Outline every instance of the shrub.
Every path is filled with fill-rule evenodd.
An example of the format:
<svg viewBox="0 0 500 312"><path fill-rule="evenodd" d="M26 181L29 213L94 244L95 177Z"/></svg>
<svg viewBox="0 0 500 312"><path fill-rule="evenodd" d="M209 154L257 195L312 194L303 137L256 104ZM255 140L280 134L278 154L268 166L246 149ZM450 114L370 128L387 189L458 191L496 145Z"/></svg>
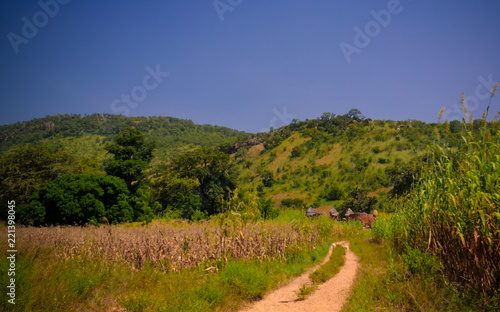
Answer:
<svg viewBox="0 0 500 312"><path fill-rule="evenodd" d="M290 158L295 158L299 157L303 154L304 150L302 147L298 146L297 146L293 148L290 155Z"/></svg>
<svg viewBox="0 0 500 312"><path fill-rule="evenodd" d="M390 160L385 158L380 157L379 159L378 157L378 163L382 164L386 164L390 163Z"/></svg>
<svg viewBox="0 0 500 312"><path fill-rule="evenodd" d="M329 201L341 200L345 197L344 191L341 187L336 184L332 184L326 187L325 187L323 191L320 196L326 200Z"/></svg>
<svg viewBox="0 0 500 312"><path fill-rule="evenodd" d="M129 202L129 192L124 181L118 177L87 174L79 175L67 173L48 184L30 197L27 204L21 207L19 213L21 222L25 224L39 225L50 224L71 224L100 223L107 221L113 223L132 221L134 217L134 211Z"/></svg>
<svg viewBox="0 0 500 312"><path fill-rule="evenodd" d="M283 199L281 202L281 207L287 208L302 209L305 207L305 204L303 200L301 199L295 198L297 199L292 199L288 198L290 199Z"/></svg>
<svg viewBox="0 0 500 312"><path fill-rule="evenodd" d="M372 147L372 152L375 154L377 154L383 151L378 147L374 147L373 149Z"/></svg>
<svg viewBox="0 0 500 312"><path fill-rule="evenodd" d="M279 211L273 208L273 203L271 199L268 199L260 198L258 202L258 208L261 214L262 218L266 220L268 219L272 219L276 218L279 214Z"/></svg>

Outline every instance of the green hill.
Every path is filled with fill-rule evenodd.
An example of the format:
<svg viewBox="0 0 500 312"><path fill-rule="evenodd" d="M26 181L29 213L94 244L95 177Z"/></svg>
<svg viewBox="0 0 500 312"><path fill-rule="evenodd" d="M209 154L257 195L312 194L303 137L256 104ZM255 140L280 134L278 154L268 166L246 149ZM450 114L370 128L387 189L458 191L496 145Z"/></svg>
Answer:
<svg viewBox="0 0 500 312"><path fill-rule="evenodd" d="M196 125L190 120L184 120L171 117L156 116L152 117L127 117L122 115L102 114L84 115L67 114L61 115L48 116L27 121L0 126L0 155L13 146L28 143L44 143L56 148L63 147L79 155L97 158L101 161L105 158L104 144L110 142L114 136L127 127L134 126L142 132L155 138L158 143L154 161L155 165L166 162L172 157L200 146L211 146L246 135L246 133L224 127L208 125Z"/></svg>
<svg viewBox="0 0 500 312"><path fill-rule="evenodd" d="M409 168L425 154L427 146L436 140L436 124L428 124L417 120L400 122L354 118L347 115L324 114L321 118L293 123L269 133L262 134L260 144L242 148L233 154L239 173L239 194L255 192L261 197L272 198L276 208L284 207L293 203L315 207L330 206L339 207L353 190L363 190L368 197L378 197L381 209L387 194L398 180L413 173ZM459 130L458 121L447 124L449 133L439 134L453 145L458 144L457 134Z"/></svg>
<svg viewBox="0 0 500 312"><path fill-rule="evenodd" d="M104 148L120 131L132 126L158 142L151 165L154 169L152 179L160 184L152 184L153 195L160 196L166 182L174 190L183 184L170 185L178 178L177 173L172 173L169 163L185 153L201 147L211 147L231 156L234 165L229 173L237 177L236 189L231 190L221 189L217 191L224 195L223 201L230 201L244 209L256 198L271 199L277 209L289 206L338 207L351 197L369 198L378 197L378 204L369 208L383 208L389 190L403 192L413 181L416 166L412 165L425 154L426 147L440 137L452 146L460 144L458 137L459 123L454 121L442 127L414 120L408 121L373 120L364 118L358 110L351 110L348 114L340 115L325 112L320 118L303 121L294 120L291 124L266 133L252 134L212 125L196 125L191 121L168 117L126 117L121 115L95 114L86 116L74 115L57 115L0 126L0 134L3 138L0 147L1 155L13 147L31 143L49 148L44 153L51 153L49 149L66 152L57 157L65 159L64 168L59 172L101 172L110 156ZM42 169L36 185L43 184L43 173ZM56 165L45 156L49 167ZM185 178L197 178L180 174ZM58 173L51 169L53 175Z"/></svg>

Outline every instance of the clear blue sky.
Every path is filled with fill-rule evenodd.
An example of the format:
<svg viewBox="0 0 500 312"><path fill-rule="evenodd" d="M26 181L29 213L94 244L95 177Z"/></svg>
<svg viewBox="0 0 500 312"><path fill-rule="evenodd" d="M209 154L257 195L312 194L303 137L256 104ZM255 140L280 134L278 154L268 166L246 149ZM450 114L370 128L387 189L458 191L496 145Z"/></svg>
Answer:
<svg viewBox="0 0 500 312"><path fill-rule="evenodd" d="M0 12L0 81L1 103L0 125L55 114L123 113L132 116L170 116L252 132L290 122L292 117L301 120L319 117L324 111L342 115L354 107L372 119L417 119L433 123L442 105L449 107L444 116L454 120L458 116L453 110L463 91L468 97L468 108L479 118L487 105L480 77L488 84L500 80L500 1L492 0L390 0L374 1L218 0L218 13L212 0L132 1L44 0L46 12L37 1L4 0ZM500 110L500 96L493 101L493 115ZM343 52L341 46L349 47L347 54Z"/></svg>

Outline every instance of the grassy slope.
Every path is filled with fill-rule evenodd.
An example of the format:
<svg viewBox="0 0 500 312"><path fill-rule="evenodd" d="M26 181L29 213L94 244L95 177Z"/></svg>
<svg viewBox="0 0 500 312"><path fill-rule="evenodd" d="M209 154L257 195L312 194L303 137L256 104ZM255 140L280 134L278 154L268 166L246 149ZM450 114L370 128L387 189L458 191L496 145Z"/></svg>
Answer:
<svg viewBox="0 0 500 312"><path fill-rule="evenodd" d="M371 196L378 196L378 193L386 193L390 188L390 182L386 181L379 182L385 179L384 171L387 166L393 164L399 158L405 162L425 152L425 146L411 143L402 133L385 125L384 127L372 124L369 131L352 141L342 141L338 143L322 143L312 149L307 149L298 157L294 158L290 157L293 148L303 145L311 138L304 137L301 133L295 132L273 149L266 150L262 144L251 147L245 156L237 161L240 174L240 185L244 191L255 190L261 183L263 170L268 170L273 173L275 181L274 186L267 188L263 188L263 195L272 198L277 208L284 198L299 198L304 200L307 205L319 206L340 204L337 202L327 201L319 197L324 188L333 183L337 183L345 190L355 185L361 186L369 191ZM368 158L369 164L366 169L357 170L353 154ZM421 140L429 140L429 137L421 136Z"/></svg>

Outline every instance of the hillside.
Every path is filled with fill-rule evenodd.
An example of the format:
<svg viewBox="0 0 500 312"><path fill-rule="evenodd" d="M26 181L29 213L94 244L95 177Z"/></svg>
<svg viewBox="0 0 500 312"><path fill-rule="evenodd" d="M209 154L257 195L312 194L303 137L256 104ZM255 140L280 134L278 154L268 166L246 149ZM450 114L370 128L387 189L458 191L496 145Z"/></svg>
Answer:
<svg viewBox="0 0 500 312"><path fill-rule="evenodd" d="M401 122L352 118L346 115L327 114L321 118L294 123L263 135L263 142L253 146L239 149L233 156L237 163L241 194L256 191L259 197L272 198L275 208L306 205L315 207L332 206L339 207L352 190L359 189L365 192L368 197L378 197L379 208L383 208L388 193L399 178L407 173L411 176L412 172L406 172L412 162L418 161L425 153L428 145L436 141L435 124L428 124L418 121L407 121ZM457 145L458 122L452 122L448 127L449 134L442 135L452 145Z"/></svg>
<svg viewBox="0 0 500 312"><path fill-rule="evenodd" d="M3 138L0 147L0 153L5 153L9 148L27 143L36 143L58 150L64 150L82 161L100 171L111 156L103 149L119 133L127 127L133 126L158 143L151 164L155 171L154 181L172 181L173 176L169 173L167 163L198 147L213 147L232 156L237 185L232 197L224 198L246 203L242 207L248 206L252 193L259 198L272 199L275 208L314 206L324 208L319 211L327 212L329 206L339 207L354 190L364 196L379 198L375 208L383 208L387 193L403 173L400 169L424 154L427 145L436 140L435 125L416 121L371 120L362 117L360 111L352 110L347 115L327 113L316 119L301 121L294 120L291 124L267 133L253 135L223 127L208 125L196 125L191 121L168 117L126 117L121 115L95 114L86 116L74 115L55 115L19 123L0 126L0 134ZM457 123L448 124L450 143L456 141ZM161 203L161 186L155 185L155 191ZM163 206L178 205L164 202ZM71 168L71 172L79 171Z"/></svg>
<svg viewBox="0 0 500 312"><path fill-rule="evenodd" d="M155 153L155 165L168 161L172 157L200 146L212 146L242 136L247 136L245 132L234 130L224 127L208 125L198 125L189 120L184 120L171 117L156 116L152 117L127 117L122 115L102 114L84 115L66 114L60 115L48 116L27 121L4 125L0 125L0 155L13 146L28 143L45 143L56 148L63 147L84 156L88 156L99 159L101 162L105 157L104 144L111 141L113 137L126 128L132 126L153 137L157 140L157 149Z"/></svg>

